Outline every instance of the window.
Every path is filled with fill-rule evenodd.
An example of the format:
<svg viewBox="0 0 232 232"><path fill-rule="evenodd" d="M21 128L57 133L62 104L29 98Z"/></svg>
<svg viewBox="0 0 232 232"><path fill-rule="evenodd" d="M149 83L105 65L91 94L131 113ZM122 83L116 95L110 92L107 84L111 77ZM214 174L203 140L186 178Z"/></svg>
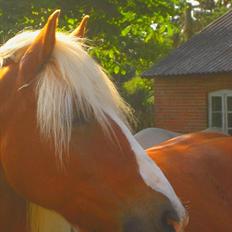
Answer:
<svg viewBox="0 0 232 232"><path fill-rule="evenodd" d="M209 94L209 127L213 128L217 128L224 132L229 134L232 135L232 90L222 90L214 92L213 92Z"/></svg>

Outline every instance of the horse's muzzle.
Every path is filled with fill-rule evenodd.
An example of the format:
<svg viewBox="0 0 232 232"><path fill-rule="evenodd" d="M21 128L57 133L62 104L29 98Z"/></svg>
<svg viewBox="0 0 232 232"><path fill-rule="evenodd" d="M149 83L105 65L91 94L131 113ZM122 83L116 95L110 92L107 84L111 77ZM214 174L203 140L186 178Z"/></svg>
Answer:
<svg viewBox="0 0 232 232"><path fill-rule="evenodd" d="M175 211L164 211L160 216L152 218L150 214L149 216L145 218L137 217L132 216L126 219L124 224L123 231L124 232L175 232L184 232L183 223L180 222L180 220Z"/></svg>

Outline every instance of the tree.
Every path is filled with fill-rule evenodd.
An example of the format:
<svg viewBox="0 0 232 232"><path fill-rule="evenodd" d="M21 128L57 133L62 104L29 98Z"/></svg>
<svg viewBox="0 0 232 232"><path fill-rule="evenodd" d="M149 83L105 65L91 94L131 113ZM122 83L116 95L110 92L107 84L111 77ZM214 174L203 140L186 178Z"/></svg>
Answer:
<svg viewBox="0 0 232 232"><path fill-rule="evenodd" d="M209 24L225 13L231 5L230 1L220 0L221 1L211 0L202 0L200 1L195 1L199 3L194 5L188 4L188 5L185 11L186 16L184 19L183 28L184 26L185 30L183 30L183 36L184 40L188 40L192 36L200 31Z"/></svg>
<svg viewBox="0 0 232 232"><path fill-rule="evenodd" d="M200 29L226 10L228 5L228 1L212 1L208 0L200 1L199 6L189 10L186 0L112 0L45 0L36 1L32 0L0 0L0 38L1 42L5 41L16 33L24 29L39 29L53 10L59 8L62 10L59 25L60 29L66 31L70 31L74 29L83 15L90 14L90 19L88 24L87 43L90 45L89 52L107 71L112 77L118 88L129 103L136 109L136 113L139 119L138 129L151 125L153 121L153 117L148 117L146 111L148 108L151 115L150 110L153 106L154 101L153 94L153 81L149 80L145 80L138 77L142 72L168 54L169 51L182 42L185 35L181 31L189 32L187 38ZM187 17L194 20L191 22L183 23ZM183 14L188 9L188 14L183 18ZM192 11L195 18L192 18Z"/></svg>
<svg viewBox="0 0 232 232"><path fill-rule="evenodd" d="M128 92L128 84L138 88L136 84L137 79L131 80L131 78L136 77L143 71L166 54L172 47L173 42L172 35L178 31L178 24L172 19L179 15L184 5L181 0L169 0L163 1L159 0L155 1L151 0L130 0L126 1L122 0L103 0L99 1L93 0L68 0L64 1L60 0L43 0L39 1L27 0L23 0L19 1L11 0L6 1L0 0L0 31L1 41L4 41L25 28L31 28L35 29L40 28L50 13L55 9L60 8L62 12L59 25L61 30L70 31L76 26L77 22L85 13L91 15L88 25L88 31L87 36L91 40L87 42L93 47L88 50L90 54L95 57L113 78L120 90L129 101L138 109L138 107L134 104L133 97L142 96L135 104L147 102L148 106L153 104L145 98L153 94L152 87L152 81L145 81L141 79L138 92L144 91L144 94L137 94L136 91ZM144 107L140 108L144 111ZM148 89L148 82L150 87Z"/></svg>

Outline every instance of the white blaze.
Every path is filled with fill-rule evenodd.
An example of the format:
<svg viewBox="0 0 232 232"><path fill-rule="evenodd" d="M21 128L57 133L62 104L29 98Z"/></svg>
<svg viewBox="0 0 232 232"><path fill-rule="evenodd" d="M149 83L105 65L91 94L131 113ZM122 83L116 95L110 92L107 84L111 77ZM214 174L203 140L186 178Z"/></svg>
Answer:
<svg viewBox="0 0 232 232"><path fill-rule="evenodd" d="M149 186L154 190L163 194L170 200L173 206L176 210L178 214L178 215L183 221L186 217L186 211L171 185L161 170L151 158L147 155L145 151L136 140L124 123L114 114L111 113L109 114L112 118L118 125L121 129L127 138L129 143L130 143L131 147L135 154L140 173L145 183Z"/></svg>

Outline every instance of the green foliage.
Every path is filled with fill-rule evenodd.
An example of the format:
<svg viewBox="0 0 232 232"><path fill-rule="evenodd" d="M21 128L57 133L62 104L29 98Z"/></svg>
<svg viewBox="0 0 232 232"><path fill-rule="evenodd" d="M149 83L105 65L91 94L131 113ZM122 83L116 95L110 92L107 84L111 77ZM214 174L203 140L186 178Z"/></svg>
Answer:
<svg viewBox="0 0 232 232"><path fill-rule="evenodd" d="M0 0L0 38L2 43L19 31L25 29L36 29L41 28L50 13L55 9L60 8L62 12L60 19L59 26L61 30L69 31L74 29L77 23L85 13L91 15L88 25L88 31L87 36L90 40L89 42L92 47L88 52L98 60L101 64L113 77L122 92L125 92L130 82L126 82L135 76L137 76L154 62L164 56L172 48L172 35L178 31L178 25L172 22L173 17L179 14L184 5L181 0L168 0L164 1L160 0L130 0L126 1L122 0L103 0L99 1L93 0L42 0L38 1L32 0ZM146 88L142 88L138 83L133 85L130 93L123 95L130 101L130 96L137 97L137 103L132 105L139 110L139 104L141 107L150 105L149 100L151 93L152 85L146 84ZM135 78L131 83L139 80Z"/></svg>
<svg viewBox="0 0 232 232"><path fill-rule="evenodd" d="M194 25L194 31L196 32L200 31L209 24L213 21L220 17L221 16L228 11L228 10L227 6L223 5L218 5L215 3L214 7L211 8L211 10L206 9L202 8L202 9L198 11L194 10L194 18L195 16Z"/></svg>
<svg viewBox="0 0 232 232"><path fill-rule="evenodd" d="M137 128L135 129L145 128L150 126L153 125L154 117L153 108L154 110L154 98L153 87L154 83L153 80L145 79L144 79L140 77L135 77L125 82L124 83L122 87L122 93L125 98L128 102L135 110L135 115L137 119Z"/></svg>
<svg viewBox="0 0 232 232"><path fill-rule="evenodd" d="M47 17L54 9L59 8L63 9L60 21L60 26L62 30L73 30L83 14L91 14L89 25L88 36L94 43L90 53L98 59L104 67L111 75L115 75L119 78L129 78L141 72L169 51L172 46L172 34L179 29L176 24L172 22L172 17L178 15L183 4L177 0L159 1L145 0L129 1L115 0L103 0L99 1L91 0L68 0L64 1L60 0L42 0L38 1L26 0L22 0L18 1L14 0L0 0L0 31L1 41L4 41L16 33L26 28L31 28L35 29L40 28L45 21ZM156 31L151 27L152 23L156 25Z"/></svg>
<svg viewBox="0 0 232 232"><path fill-rule="evenodd" d="M192 27L188 29L191 30L192 34L191 36L196 33L199 32L205 27L228 11L228 10L231 6L231 1L225 0L203 0L199 1L195 0L194 2L195 4L194 5L188 4L187 3L186 8L184 16L182 20L184 21L184 27L186 30L186 27ZM190 0L188 1L191 2Z"/></svg>

